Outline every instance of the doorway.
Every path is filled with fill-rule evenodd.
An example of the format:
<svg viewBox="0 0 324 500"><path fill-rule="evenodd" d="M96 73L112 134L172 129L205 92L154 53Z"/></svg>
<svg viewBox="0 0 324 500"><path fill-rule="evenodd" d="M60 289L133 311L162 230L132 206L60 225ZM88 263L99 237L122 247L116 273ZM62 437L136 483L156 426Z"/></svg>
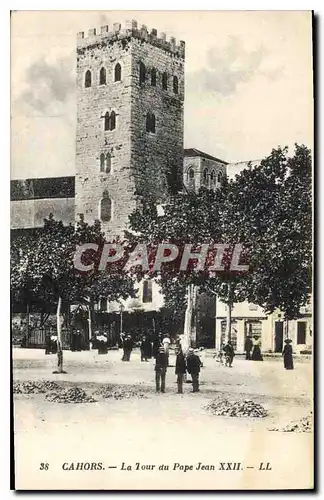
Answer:
<svg viewBox="0 0 324 500"><path fill-rule="evenodd" d="M306 322L304 321L298 321L297 324L297 344L306 344Z"/></svg>
<svg viewBox="0 0 324 500"><path fill-rule="evenodd" d="M275 351L276 353L280 352L281 353L283 349L283 322L281 321L276 321L275 324Z"/></svg>

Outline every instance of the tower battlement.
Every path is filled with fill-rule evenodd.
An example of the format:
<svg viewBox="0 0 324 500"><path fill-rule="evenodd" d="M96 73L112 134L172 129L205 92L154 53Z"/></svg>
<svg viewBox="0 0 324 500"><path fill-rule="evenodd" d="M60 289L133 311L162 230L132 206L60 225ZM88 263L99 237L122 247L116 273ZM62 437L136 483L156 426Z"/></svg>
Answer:
<svg viewBox="0 0 324 500"><path fill-rule="evenodd" d="M167 38L166 34L162 32L158 34L157 30L153 28L149 31L146 25L141 25L139 28L137 21L132 20L121 23L114 23L110 28L108 25L103 26L99 29L93 28L89 29L86 37L85 32L79 32L77 35L77 48L78 52L82 52L87 49L95 48L96 46L101 47L108 43L110 44L116 41L133 37L151 44L160 48L180 58L185 59L185 41L179 41L178 45L176 39L172 37Z"/></svg>

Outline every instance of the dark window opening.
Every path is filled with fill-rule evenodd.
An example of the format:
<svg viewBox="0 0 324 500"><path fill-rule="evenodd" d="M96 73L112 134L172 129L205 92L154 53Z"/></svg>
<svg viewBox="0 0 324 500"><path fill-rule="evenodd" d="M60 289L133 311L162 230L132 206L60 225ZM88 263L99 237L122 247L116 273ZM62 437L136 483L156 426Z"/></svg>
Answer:
<svg viewBox="0 0 324 500"><path fill-rule="evenodd" d="M104 172L105 170L105 156L103 152L100 156L100 172Z"/></svg>
<svg viewBox="0 0 324 500"><path fill-rule="evenodd" d="M101 68L100 71L100 85L102 85L106 84L106 70L105 68Z"/></svg>
<svg viewBox="0 0 324 500"><path fill-rule="evenodd" d="M104 119L104 130L106 131L110 130L110 117L108 112L106 112Z"/></svg>
<svg viewBox="0 0 324 500"><path fill-rule="evenodd" d="M167 78L167 73L163 73L162 78L162 86L163 90L167 90L167 82L168 76Z"/></svg>
<svg viewBox="0 0 324 500"><path fill-rule="evenodd" d="M210 175L211 183L214 184L216 179L216 175L214 170L212 170Z"/></svg>
<svg viewBox="0 0 324 500"><path fill-rule="evenodd" d="M175 94L178 94L178 79L175 75L173 78L173 90Z"/></svg>
<svg viewBox="0 0 324 500"><path fill-rule="evenodd" d="M121 66L118 62L115 67L114 74L114 78L115 82L121 81Z"/></svg>
<svg viewBox="0 0 324 500"><path fill-rule="evenodd" d="M154 68L152 68L151 73L151 86L155 86L154 87L156 86L156 69Z"/></svg>
<svg viewBox="0 0 324 500"><path fill-rule="evenodd" d="M109 153L107 153L105 160L105 171L106 173L110 173L111 169L111 154Z"/></svg>
<svg viewBox="0 0 324 500"><path fill-rule="evenodd" d="M140 84L143 84L145 82L146 78L146 70L145 66L141 61L140 63Z"/></svg>
<svg viewBox="0 0 324 500"><path fill-rule="evenodd" d="M92 77L91 72L90 70L87 70L85 74L85 86L86 88L91 87L91 81Z"/></svg>
<svg viewBox="0 0 324 500"><path fill-rule="evenodd" d="M146 131L148 132L155 133L156 129L156 122L155 115L152 113L148 113L146 117Z"/></svg>
<svg viewBox="0 0 324 500"><path fill-rule="evenodd" d="M110 117L110 130L114 130L116 127L116 113L113 111L112 110Z"/></svg>
<svg viewBox="0 0 324 500"><path fill-rule="evenodd" d="M222 174L220 173L218 173L217 177L217 181L219 184L222 180Z"/></svg>
<svg viewBox="0 0 324 500"><path fill-rule="evenodd" d="M298 345L302 344L306 344L306 322L304 321L298 321L297 324L297 343Z"/></svg>
<svg viewBox="0 0 324 500"><path fill-rule="evenodd" d="M152 281L145 280L143 284L143 297L142 299L143 303L148 303L152 302Z"/></svg>
<svg viewBox="0 0 324 500"><path fill-rule="evenodd" d="M203 174L203 178L204 182L207 182L208 178L208 169L204 169Z"/></svg>
<svg viewBox="0 0 324 500"><path fill-rule="evenodd" d="M105 222L109 222L111 220L112 212L112 202L110 198L109 197L108 193L104 193L104 197L100 200L100 217L101 221Z"/></svg>
<svg viewBox="0 0 324 500"><path fill-rule="evenodd" d="M188 172L188 176L190 180L193 180L194 178L194 171L191 167Z"/></svg>
<svg viewBox="0 0 324 500"><path fill-rule="evenodd" d="M115 111L110 112L112 113L106 112L106 113L104 117L104 130L106 131L110 131L115 129L116 127L116 115Z"/></svg>

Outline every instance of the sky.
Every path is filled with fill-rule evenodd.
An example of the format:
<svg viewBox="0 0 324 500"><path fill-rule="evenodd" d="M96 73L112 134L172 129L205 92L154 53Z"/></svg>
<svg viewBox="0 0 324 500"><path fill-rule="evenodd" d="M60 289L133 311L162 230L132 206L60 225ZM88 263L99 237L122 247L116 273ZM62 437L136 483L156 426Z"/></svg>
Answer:
<svg viewBox="0 0 324 500"><path fill-rule="evenodd" d="M295 142L313 147L313 107L311 13L306 11L180 11L176 12L158 11L19 11L11 14L11 179L75 175L75 137L76 115L75 89L76 69L76 32L135 18L139 23L186 42L184 125L184 146L196 148L230 162L259 159L269 154L274 147L288 145L292 151Z"/></svg>

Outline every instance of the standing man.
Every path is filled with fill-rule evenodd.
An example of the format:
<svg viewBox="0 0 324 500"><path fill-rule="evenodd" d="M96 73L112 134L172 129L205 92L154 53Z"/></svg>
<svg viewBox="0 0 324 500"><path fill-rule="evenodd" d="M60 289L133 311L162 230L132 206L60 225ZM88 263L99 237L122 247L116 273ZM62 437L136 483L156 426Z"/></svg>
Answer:
<svg viewBox="0 0 324 500"><path fill-rule="evenodd" d="M167 356L165 352L164 347L160 347L158 353L156 357L155 370L156 392L159 392L164 393L165 391L165 384L166 374L168 363Z"/></svg>
<svg viewBox="0 0 324 500"><path fill-rule="evenodd" d="M176 360L175 373L177 376L178 394L182 394L183 392L183 387L184 375L185 377L187 367L186 366L186 361L183 353L181 347L177 347L176 352Z"/></svg>
<svg viewBox="0 0 324 500"><path fill-rule="evenodd" d="M124 342L124 354L125 352L124 358L126 358L122 360L126 361L130 361L130 358L131 352L133 348L133 341L131 335L127 335L127 337Z"/></svg>
<svg viewBox="0 0 324 500"><path fill-rule="evenodd" d="M232 367L233 360L235 355L234 349L230 340L228 340L228 341L224 348L225 355L228 361L228 366L231 367Z"/></svg>
<svg viewBox="0 0 324 500"><path fill-rule="evenodd" d="M82 339L81 332L78 328L75 333L75 350L77 351L81 351L82 343Z"/></svg>
<svg viewBox="0 0 324 500"><path fill-rule="evenodd" d="M166 334L162 341L162 342L164 349L166 356L167 354L167 359L168 363L167 366L169 366L169 348L171 341L168 335Z"/></svg>
<svg viewBox="0 0 324 500"><path fill-rule="evenodd" d="M251 335L247 335L245 342L245 346L246 360L251 360L251 353L253 346L253 342L250 336Z"/></svg>
<svg viewBox="0 0 324 500"><path fill-rule="evenodd" d="M191 375L192 379L193 388L193 392L199 392L199 376L201 364L200 358L194 353L194 349L193 348L189 348L188 352L187 361L187 370L190 375Z"/></svg>

